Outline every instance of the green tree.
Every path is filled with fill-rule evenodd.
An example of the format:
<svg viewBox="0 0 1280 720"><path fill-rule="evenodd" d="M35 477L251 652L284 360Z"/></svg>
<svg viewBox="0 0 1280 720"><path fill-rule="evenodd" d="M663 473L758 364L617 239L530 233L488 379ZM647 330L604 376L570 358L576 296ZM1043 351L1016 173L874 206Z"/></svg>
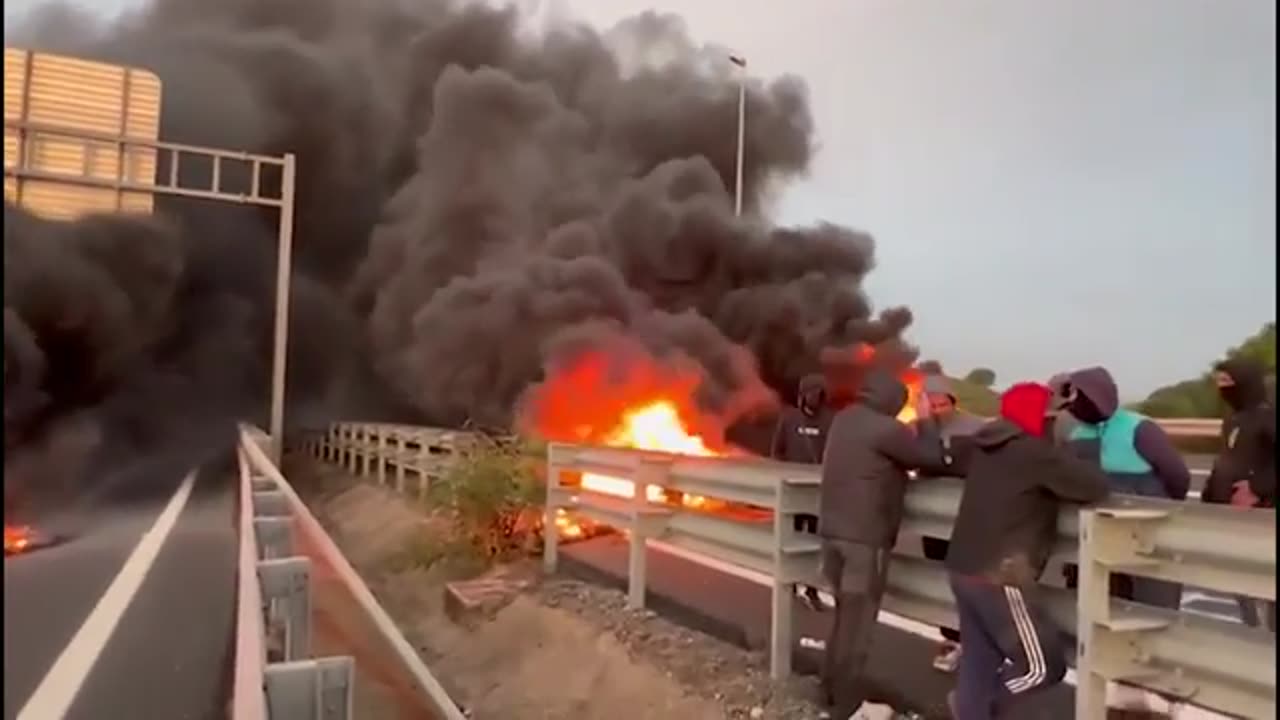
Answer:
<svg viewBox="0 0 1280 720"><path fill-rule="evenodd" d="M1211 369L1207 369L1200 377L1159 388L1140 404L1138 409L1143 413L1153 417L1174 418L1217 417L1223 414L1224 409L1212 380ZM1276 363L1276 322L1271 322L1264 325L1259 331L1225 353L1224 358L1248 357L1258 362L1266 369L1273 394Z"/></svg>
<svg viewBox="0 0 1280 720"><path fill-rule="evenodd" d="M996 376L995 372L989 368L979 367L972 370L965 376L964 380L969 383L986 388L990 388L995 384Z"/></svg>

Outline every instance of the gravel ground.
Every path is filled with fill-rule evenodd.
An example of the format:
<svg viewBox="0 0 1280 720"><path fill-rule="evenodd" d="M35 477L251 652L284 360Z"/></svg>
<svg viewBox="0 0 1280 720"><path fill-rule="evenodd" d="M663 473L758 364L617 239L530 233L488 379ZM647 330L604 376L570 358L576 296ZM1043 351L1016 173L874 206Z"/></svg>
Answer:
<svg viewBox="0 0 1280 720"><path fill-rule="evenodd" d="M548 606L564 609L610 633L638 659L655 666L695 695L720 703L724 707L725 717L734 719L813 720L820 717L820 710L813 701L818 697L817 681L812 678L797 677L780 684L769 679L767 660L762 653L752 653L675 624L646 609L634 610L627 607L625 594L572 580L556 578L543 583L533 591L539 601Z"/></svg>

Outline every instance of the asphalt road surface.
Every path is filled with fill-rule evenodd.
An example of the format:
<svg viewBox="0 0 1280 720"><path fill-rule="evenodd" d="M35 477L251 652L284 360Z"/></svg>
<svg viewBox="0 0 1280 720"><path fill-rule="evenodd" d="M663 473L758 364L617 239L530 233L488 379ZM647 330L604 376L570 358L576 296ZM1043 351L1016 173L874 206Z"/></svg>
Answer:
<svg viewBox="0 0 1280 720"><path fill-rule="evenodd" d="M147 476L128 481L84 511L75 536L62 544L4 559L4 720L100 720L118 718L182 720L224 717L233 655L236 563L235 488L226 458L198 467L172 459L135 472Z"/></svg>

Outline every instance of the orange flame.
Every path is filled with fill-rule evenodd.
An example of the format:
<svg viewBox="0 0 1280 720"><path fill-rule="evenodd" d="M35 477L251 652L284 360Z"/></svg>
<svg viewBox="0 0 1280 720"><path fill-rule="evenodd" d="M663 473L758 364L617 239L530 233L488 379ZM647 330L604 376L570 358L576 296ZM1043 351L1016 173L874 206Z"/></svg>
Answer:
<svg viewBox="0 0 1280 720"><path fill-rule="evenodd" d="M916 409L923 390L923 375L919 370L912 368L905 371L900 375L900 379L907 388L908 396L904 406L897 416L898 421L907 424L916 420L918 414Z"/></svg>
<svg viewBox="0 0 1280 720"><path fill-rule="evenodd" d="M6 555L20 553L26 550L30 547L32 540L32 532L30 528L25 526L10 526L6 525L4 529L4 546Z"/></svg>
<svg viewBox="0 0 1280 720"><path fill-rule="evenodd" d="M883 357L876 347L864 342L859 342L850 346L827 348L821 353L820 358L832 397L840 404L851 402L855 396L857 387L867 372L875 365L899 365L893 359ZM924 374L916 368L907 368L899 372L899 378L908 389L908 397L897 418L901 423L912 423L917 417L916 407L922 392Z"/></svg>
<svg viewBox="0 0 1280 720"><path fill-rule="evenodd" d="M718 435L719 422L698 410L694 397L701 380L696 371L660 364L647 356L630 353L624 356L589 351L551 373L545 381L532 389L520 415L525 428L549 440L630 448L704 457L725 454L707 439ZM580 482L583 489L617 497L632 498L636 490L630 480L585 472ZM673 500L661 488L652 486L644 490L647 501L658 503ZM685 495L678 500L687 507L705 507L707 498ZM572 521L556 518L562 534Z"/></svg>

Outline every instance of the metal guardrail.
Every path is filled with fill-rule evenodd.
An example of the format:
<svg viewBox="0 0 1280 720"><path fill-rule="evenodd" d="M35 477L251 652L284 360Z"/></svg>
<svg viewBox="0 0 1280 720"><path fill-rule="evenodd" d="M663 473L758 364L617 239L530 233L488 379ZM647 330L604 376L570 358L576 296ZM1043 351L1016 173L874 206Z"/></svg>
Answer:
<svg viewBox="0 0 1280 720"><path fill-rule="evenodd" d="M1117 571L1183 583L1209 590L1275 601L1276 515L1270 511L1124 497L1094 511L1062 513L1054 560L1081 564L1081 593L1045 586L1044 595L1060 628L1080 641L1077 662L1078 694L1077 717L1095 719L1100 690L1110 680L1140 686L1205 707L1245 717L1275 717L1275 634L1232 623L1108 598L1106 573ZM620 449L554 444L548 448L547 527L552 527L559 512L575 513L629 532L630 544L628 597L634 607L645 600L645 542L655 540L767 575L773 580L769 666L775 678L789 676L793 646L792 623L796 583L825 585L818 571L819 540L794 530L794 515L817 513L819 474L816 468L757 459L699 458ZM466 437L464 433L391 425L352 423L338 425L312 443L314 453L384 482L388 467L398 472L408 457L418 469L423 447L435 445L439 451L421 476L428 479L447 462L446 437L454 444ZM942 564L896 553L883 606L886 611L936 626L956 626L952 596ZM753 521L679 505L648 503L642 491L627 499L585 490L574 479L589 472L683 493L771 509L771 520ZM945 478L916 482L908 494L902 532L909 536L949 537L963 488L960 479ZM549 533L545 541L544 569L555 572L559 539ZM399 446L400 452L382 453L383 448Z"/></svg>
<svg viewBox="0 0 1280 720"><path fill-rule="evenodd" d="M268 456L269 437L259 429L242 426L238 452L240 467L240 538L236 661L231 712L234 720L350 720L354 718L355 662L352 657L309 658L311 634L310 558L293 554L295 530L308 539L372 623L439 720L465 720L463 714L434 677L317 520ZM281 659L272 662L269 650L276 650ZM273 640L281 647L269 648Z"/></svg>

